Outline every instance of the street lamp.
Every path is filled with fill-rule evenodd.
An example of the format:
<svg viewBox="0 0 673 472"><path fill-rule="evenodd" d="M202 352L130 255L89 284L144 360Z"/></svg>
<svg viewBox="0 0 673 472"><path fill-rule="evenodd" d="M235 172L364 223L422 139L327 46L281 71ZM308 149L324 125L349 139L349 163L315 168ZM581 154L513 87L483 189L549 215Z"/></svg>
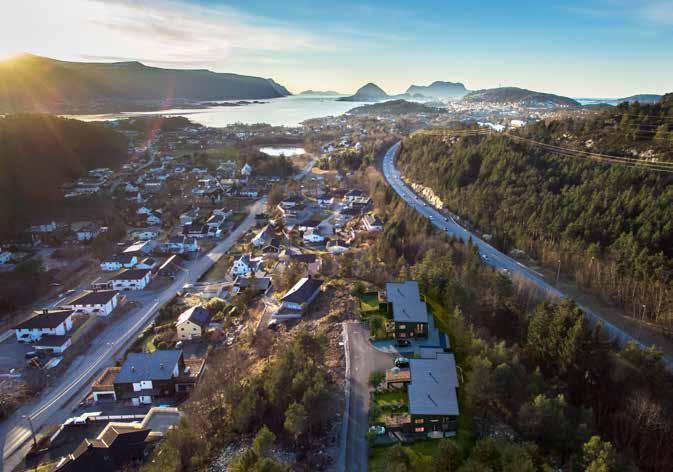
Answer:
<svg viewBox="0 0 673 472"><path fill-rule="evenodd" d="M23 415L22 418L27 420L30 427L31 433L32 438L34 447L37 447L36 435L35 432L31 417L28 415Z"/></svg>

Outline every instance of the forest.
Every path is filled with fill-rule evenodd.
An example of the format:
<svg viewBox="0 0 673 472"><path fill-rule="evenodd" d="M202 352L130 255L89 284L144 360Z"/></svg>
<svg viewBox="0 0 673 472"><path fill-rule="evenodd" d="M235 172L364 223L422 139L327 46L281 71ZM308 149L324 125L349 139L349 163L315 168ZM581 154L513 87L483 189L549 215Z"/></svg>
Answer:
<svg viewBox="0 0 673 472"><path fill-rule="evenodd" d="M374 192L374 199L385 221L385 228L371 248L354 255L346 254L340 265L340 275L362 278L380 286L383 281L411 277L418 280L428 300L441 305L451 314L449 323L453 351L463 368L464 400L460 411L472 416L473 439L469 451L461 451L452 440L444 440L436 449L430 470L467 472L476 471L651 471L672 470L673 454L667 439L673 431L673 404L668 393L673 385L673 378L656 349L640 349L631 343L622 349L608 342L600 325L590 325L581 311L570 300L559 303L539 302L525 289L481 263L476 248L439 234L384 185L378 184ZM425 470L406 446L395 446L386 450L388 470L403 471Z"/></svg>
<svg viewBox="0 0 673 472"><path fill-rule="evenodd" d="M61 185L85 175L88 170L100 167L117 167L127 158L127 143L124 136L105 126L43 114L16 114L0 118L0 218L3 232L8 233L22 230L39 210L59 205L63 200L63 193L60 189Z"/></svg>
<svg viewBox="0 0 673 472"><path fill-rule="evenodd" d="M513 140L506 135L495 135L454 138L420 135L413 136L404 141L398 164L408 179L432 188L450 210L472 225L493 237L492 243L505 252L518 248L554 270L560 262L562 273L573 278L583 287L624 308L627 314L645 318L669 329L673 323L673 307L671 303L671 273L673 263L673 175L649 170L614 165L554 154L537 146ZM624 104L589 119L542 122L526 127L516 133L524 137L569 147L586 144L590 139L593 151L622 155L655 156L662 161L673 157L673 95L668 95L657 105Z"/></svg>

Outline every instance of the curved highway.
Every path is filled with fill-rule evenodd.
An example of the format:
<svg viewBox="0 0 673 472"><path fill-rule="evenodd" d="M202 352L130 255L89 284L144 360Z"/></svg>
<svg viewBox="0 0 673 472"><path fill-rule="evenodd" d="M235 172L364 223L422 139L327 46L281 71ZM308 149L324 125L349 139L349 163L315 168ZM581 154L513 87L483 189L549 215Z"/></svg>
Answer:
<svg viewBox="0 0 673 472"><path fill-rule="evenodd" d="M489 244L461 226L451 217L437 210L412 191L402 179L400 173L395 166L395 159L401 144L400 141L387 150L383 160L383 171L385 178L398 195L419 213L429 219L437 229L460 239L465 243L470 238L479 251L482 262L502 271L506 271L511 276L517 275L526 279L531 282L551 298L563 298L567 296L550 284L538 274L524 265L499 251ZM586 307L578 304L591 322L603 322L604 328L615 341L622 346L630 341L636 341L641 347L645 347L640 341ZM673 363L669 358L663 357L669 368L673 368Z"/></svg>

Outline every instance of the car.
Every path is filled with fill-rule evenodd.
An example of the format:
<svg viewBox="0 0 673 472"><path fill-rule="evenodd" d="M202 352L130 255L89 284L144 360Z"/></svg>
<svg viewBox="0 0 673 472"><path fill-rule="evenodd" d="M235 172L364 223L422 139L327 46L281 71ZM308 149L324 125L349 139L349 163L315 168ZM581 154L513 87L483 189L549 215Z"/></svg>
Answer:
<svg viewBox="0 0 673 472"><path fill-rule="evenodd" d="M399 357L395 359L394 364L397 367L408 367L409 365L409 359L405 357Z"/></svg>
<svg viewBox="0 0 673 472"><path fill-rule="evenodd" d="M70 289L65 292L66 295L71 295L75 293L76 293L76 289Z"/></svg>
<svg viewBox="0 0 673 472"><path fill-rule="evenodd" d="M403 347L410 346L410 341L406 339L396 339L396 341L395 342L398 347Z"/></svg>
<svg viewBox="0 0 673 472"><path fill-rule="evenodd" d="M373 433L377 435L384 435L386 432L386 430L384 426L376 425L369 427L369 432Z"/></svg>

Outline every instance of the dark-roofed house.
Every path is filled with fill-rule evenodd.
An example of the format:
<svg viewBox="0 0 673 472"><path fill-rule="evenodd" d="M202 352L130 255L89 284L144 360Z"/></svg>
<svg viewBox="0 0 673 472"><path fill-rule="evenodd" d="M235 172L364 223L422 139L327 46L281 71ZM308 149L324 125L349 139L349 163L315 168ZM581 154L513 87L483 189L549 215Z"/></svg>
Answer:
<svg viewBox="0 0 673 472"><path fill-rule="evenodd" d="M148 404L161 400L172 400L177 393L190 391L196 383L201 373L204 361L200 359L193 359L185 360L181 350L157 350L150 353L130 353L122 366L109 368L104 373L91 387L96 401L106 398L114 399L120 401L130 401L133 405Z"/></svg>
<svg viewBox="0 0 673 472"><path fill-rule="evenodd" d="M237 276L234 282L234 286L239 290L252 289L256 291L264 293L270 288L272 282L270 277L263 277Z"/></svg>
<svg viewBox="0 0 673 472"><path fill-rule="evenodd" d="M14 327L16 337L18 341L32 343L37 341L46 336L64 336L72 329L73 323L72 318L73 310L60 309L54 310L44 309L35 316L15 326Z"/></svg>
<svg viewBox="0 0 673 472"><path fill-rule="evenodd" d="M194 306L180 314L176 322L176 328L177 338L181 340L192 340L190 339L201 337L205 331L210 320L210 315L207 309L201 306Z"/></svg>
<svg viewBox="0 0 673 472"><path fill-rule="evenodd" d="M392 311L395 328L395 339L416 338L425 338L428 334L428 317L427 306L420 298L419 284L415 281L405 281L403 282L390 282L386 284L386 295L389 307Z"/></svg>
<svg viewBox="0 0 673 472"><path fill-rule="evenodd" d="M54 469L55 472L113 472L124 469L124 465L143 459L144 452L147 445L146 439L151 429L139 428L137 424L129 423L108 423L98 436L94 439L86 439L71 453L61 459Z"/></svg>
<svg viewBox="0 0 673 472"><path fill-rule="evenodd" d="M121 297L118 291L112 290L95 290L85 292L81 295L64 306L81 313L93 314L101 316L109 316L118 305Z"/></svg>
<svg viewBox="0 0 673 472"><path fill-rule="evenodd" d="M111 285L114 290L124 291L127 290L142 290L149 284L151 277L151 270L145 269L131 269L129 270L125 270L114 276L110 280Z"/></svg>
<svg viewBox="0 0 673 472"><path fill-rule="evenodd" d="M289 289L281 299L281 306L277 312L272 315L273 318L278 319L300 318L307 308L319 294L322 283L321 280L308 277L304 277L297 282L293 287Z"/></svg>

